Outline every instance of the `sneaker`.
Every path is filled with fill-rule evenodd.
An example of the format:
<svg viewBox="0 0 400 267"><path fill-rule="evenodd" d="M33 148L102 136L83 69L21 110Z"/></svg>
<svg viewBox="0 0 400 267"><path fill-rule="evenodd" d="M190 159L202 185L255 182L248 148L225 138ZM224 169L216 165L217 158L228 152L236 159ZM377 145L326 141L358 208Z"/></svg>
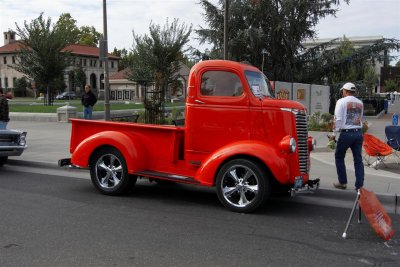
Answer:
<svg viewBox="0 0 400 267"><path fill-rule="evenodd" d="M338 189L343 189L343 190L347 188L347 184L335 183L333 183L333 186Z"/></svg>

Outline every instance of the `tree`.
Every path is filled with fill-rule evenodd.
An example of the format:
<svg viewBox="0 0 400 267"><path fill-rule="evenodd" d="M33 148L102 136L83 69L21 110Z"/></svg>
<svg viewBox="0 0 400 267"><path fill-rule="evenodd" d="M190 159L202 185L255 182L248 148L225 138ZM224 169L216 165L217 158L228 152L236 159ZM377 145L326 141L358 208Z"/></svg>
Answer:
<svg viewBox="0 0 400 267"><path fill-rule="evenodd" d="M93 46L97 46L98 43L102 36L102 34L96 31L96 29L92 26L81 26L79 29L77 26L77 20L73 19L70 13L62 13L59 18L55 25L55 30L63 32L67 44L79 44Z"/></svg>
<svg viewBox="0 0 400 267"><path fill-rule="evenodd" d="M371 64L367 64L364 71L364 83L367 89L368 95L372 96L371 95L374 93L375 86L378 82L378 75L376 74L374 69L372 65Z"/></svg>
<svg viewBox="0 0 400 267"><path fill-rule="evenodd" d="M75 44L79 43L79 39L80 31L76 24L78 22L68 13L65 13L61 14L58 20L55 25L55 30L63 32L64 36L65 39L67 44Z"/></svg>
<svg viewBox="0 0 400 267"><path fill-rule="evenodd" d="M131 51L129 52L124 48L121 50L116 49L118 48L114 48L113 52L111 53L112 55L120 57L121 59L118 65L118 71L125 69L133 65L133 52Z"/></svg>
<svg viewBox="0 0 400 267"><path fill-rule="evenodd" d="M11 67L14 68L36 82L36 85L40 88L47 88L48 102L51 105L51 94L54 89L54 87L60 79L63 79L64 70L68 65L70 54L66 52L61 53L61 50L68 44L62 31L57 29L57 27L52 27L51 18L43 19L43 13L37 18L33 20L28 24L25 20L23 29L16 23L16 31L20 38L21 46L21 50L17 59L17 64Z"/></svg>
<svg viewBox="0 0 400 267"><path fill-rule="evenodd" d="M185 50L184 47L188 42L191 31L191 27L186 26L184 23L180 24L177 18L171 23L167 20L163 28L150 22L149 30L150 34L141 36L138 35L133 32L134 39L131 72L128 79L140 83L154 83L154 88L153 93L145 97L146 118L147 122L152 123L163 123L165 95L168 85L178 79L177 75L180 68L180 63L183 59Z"/></svg>
<svg viewBox="0 0 400 267"><path fill-rule="evenodd" d="M340 82L351 80L364 80L365 69L368 64L373 64L376 62L384 62L391 58L385 51L396 50L400 50L400 41L395 39L385 39L379 40L369 46L365 46L355 50L345 36L340 46L333 49L333 45L338 39L334 39L328 42L307 50L297 58L295 67L296 79L301 82L316 83L320 83L324 78L328 78L328 84L334 84Z"/></svg>
<svg viewBox="0 0 400 267"><path fill-rule="evenodd" d="M28 82L26 78L24 77L20 78L18 78L15 80L14 87L14 96L22 96L22 97L26 96L26 90L28 86Z"/></svg>
<svg viewBox="0 0 400 267"><path fill-rule="evenodd" d="M245 60L262 69L262 51L265 51L266 60L264 68L273 80L293 80L294 75L296 58L302 51L302 42L306 39L315 37L316 33L314 27L320 19L330 15L335 15L340 1L336 0L307 1L267 0L251 1L247 0L232 0L229 5L229 24L228 35L229 59L240 61ZM196 32L199 36L201 43L209 42L213 45L210 57L222 58L224 1L220 0L218 5L214 5L207 0L201 0L200 3L205 11L204 18L209 28L200 27ZM342 1L349 4L349 0Z"/></svg>
<svg viewBox="0 0 400 267"><path fill-rule="evenodd" d="M92 26L83 26L79 28L79 44L87 45L92 46L97 46L97 45L102 37L102 34L96 31L96 29Z"/></svg>
<svg viewBox="0 0 400 267"><path fill-rule="evenodd" d="M385 79L384 89L385 87L385 92L393 92L399 89L397 88L400 88L400 83L393 79L387 79L386 81Z"/></svg>

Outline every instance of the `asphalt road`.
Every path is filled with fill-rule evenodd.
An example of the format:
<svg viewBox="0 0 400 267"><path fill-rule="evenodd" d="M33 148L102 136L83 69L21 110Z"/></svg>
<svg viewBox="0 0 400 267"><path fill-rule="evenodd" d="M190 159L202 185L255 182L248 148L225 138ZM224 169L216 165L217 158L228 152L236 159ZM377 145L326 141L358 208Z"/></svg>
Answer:
<svg viewBox="0 0 400 267"><path fill-rule="evenodd" d="M99 194L90 183L86 172L49 171L5 165L0 173L0 266L375 266L400 266L399 215L392 215L392 222L397 232L392 240L385 242L377 237L365 219L358 225L355 218L348 232L349 238L345 240L340 238L351 210L345 205L321 205L319 198L312 195L291 199L276 196L256 214L240 214L231 212L222 207L212 189L182 185L162 186L142 179L126 197L110 197Z"/></svg>

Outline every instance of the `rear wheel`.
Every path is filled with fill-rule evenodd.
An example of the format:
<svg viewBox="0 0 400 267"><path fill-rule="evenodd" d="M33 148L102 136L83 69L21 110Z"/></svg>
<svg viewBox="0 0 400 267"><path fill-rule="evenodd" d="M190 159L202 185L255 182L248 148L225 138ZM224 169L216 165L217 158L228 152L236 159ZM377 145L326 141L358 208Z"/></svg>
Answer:
<svg viewBox="0 0 400 267"><path fill-rule="evenodd" d="M0 166L3 166L6 162L8 159L8 157L7 156L4 156L0 157Z"/></svg>
<svg viewBox="0 0 400 267"><path fill-rule="evenodd" d="M90 161L90 170L91 178L92 182L97 189L102 193L108 195L120 195L124 194L128 191L130 187L136 183L137 177L128 174L126 162L123 156L117 149L110 147L105 147L95 152Z"/></svg>
<svg viewBox="0 0 400 267"><path fill-rule="evenodd" d="M224 164L217 176L216 184L218 197L222 204L229 209L236 212L243 212L245 213L253 211L265 203L269 196L271 191L270 182L265 172L258 164L246 159L235 159Z"/></svg>

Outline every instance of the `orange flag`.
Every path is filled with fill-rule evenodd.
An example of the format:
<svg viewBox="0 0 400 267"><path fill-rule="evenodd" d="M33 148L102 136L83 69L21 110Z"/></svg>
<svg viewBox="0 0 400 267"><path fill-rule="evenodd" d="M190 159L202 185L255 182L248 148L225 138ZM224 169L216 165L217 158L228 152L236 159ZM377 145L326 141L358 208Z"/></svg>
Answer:
<svg viewBox="0 0 400 267"><path fill-rule="evenodd" d="M359 204L364 214L377 235L385 240L388 240L394 235L394 231L391 224L391 220L384 208L374 193L367 190L361 187L360 191L360 195Z"/></svg>

